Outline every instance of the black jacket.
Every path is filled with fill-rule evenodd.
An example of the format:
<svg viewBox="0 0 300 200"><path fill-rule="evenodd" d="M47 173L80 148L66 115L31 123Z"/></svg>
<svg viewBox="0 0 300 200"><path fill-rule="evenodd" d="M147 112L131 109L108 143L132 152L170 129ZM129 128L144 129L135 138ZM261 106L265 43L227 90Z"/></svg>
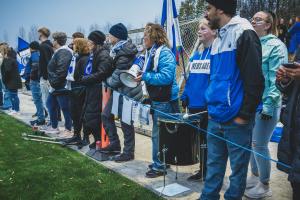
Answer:
<svg viewBox="0 0 300 200"><path fill-rule="evenodd" d="M142 87L141 83L138 87L134 88L130 88L124 85L121 81L119 77L123 70L129 70L131 67L136 57L137 51L138 53L136 46L129 41L128 40L120 50L116 52L116 55L113 61L113 68L115 69L112 75L108 80L108 85L122 94L123 94L130 97L135 99L137 101L141 100L141 99L143 95L142 91Z"/></svg>
<svg viewBox="0 0 300 200"><path fill-rule="evenodd" d="M60 49L54 54L49 63L47 68L48 72L48 79L51 86L53 88L56 90L62 89L65 87L66 83L66 78L69 66L72 58L72 54L70 50L64 49Z"/></svg>
<svg viewBox="0 0 300 200"><path fill-rule="evenodd" d="M102 81L106 80L110 76L112 72L112 60L109 54L109 50L107 46L101 46L103 47L98 47L94 53L93 63L92 68L92 74L85 76L81 75L80 82L86 86L86 94L85 101L83 109L83 116L82 118L84 123L84 127L88 127L96 132L100 132L101 117L102 105Z"/></svg>
<svg viewBox="0 0 300 200"><path fill-rule="evenodd" d="M52 43L48 40L46 40L40 44L40 53L39 68L39 72L38 70L39 77L43 77L43 79L48 80L48 73L47 68L48 64L51 59L52 56L54 52Z"/></svg>
<svg viewBox="0 0 300 200"><path fill-rule="evenodd" d="M278 146L278 151L277 155L279 161L287 165L291 166L291 169L288 168L277 163L277 168L289 174L288 181L295 182L300 182L300 81L294 81L289 84L284 85L278 82L277 85L278 89L283 92L283 94L287 96L287 100L286 104L283 104L281 114L280 121L284 124L283 130L282 137ZM300 62L300 51L298 51L298 55L296 57L296 61Z"/></svg>
<svg viewBox="0 0 300 200"><path fill-rule="evenodd" d="M75 68L74 77L75 81L71 83L72 89L78 87L85 87L80 81L81 79L84 75L84 71L89 59L89 54L79 54L77 58L76 59L76 64Z"/></svg>
<svg viewBox="0 0 300 200"><path fill-rule="evenodd" d="M89 75L85 76L81 75L80 80L81 83L87 85L91 85L101 83L107 79L111 75L113 71L112 64L112 59L109 54L109 47L106 45L102 46L100 46L93 52L94 58L93 56L92 73Z"/></svg>
<svg viewBox="0 0 300 200"><path fill-rule="evenodd" d="M20 89L22 88L22 84L20 75L18 71L18 64L16 60L12 58L4 58L3 61L1 68L2 80L4 84L7 89L12 90Z"/></svg>

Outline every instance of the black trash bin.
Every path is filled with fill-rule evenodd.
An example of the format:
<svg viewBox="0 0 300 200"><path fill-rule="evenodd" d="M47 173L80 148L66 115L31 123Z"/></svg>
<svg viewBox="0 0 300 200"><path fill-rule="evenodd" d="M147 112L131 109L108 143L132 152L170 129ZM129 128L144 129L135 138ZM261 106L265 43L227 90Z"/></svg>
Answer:
<svg viewBox="0 0 300 200"><path fill-rule="evenodd" d="M199 127L200 123L200 117L189 118L188 120L183 120L182 113L176 113L171 115L180 120L171 119L173 117L165 117L167 118L162 117L158 118L159 132L159 147L161 152L164 147L167 148L166 157L166 163L174 165L191 165L195 164L199 162L200 148L200 131L194 127L191 126L185 123L187 121L198 127ZM163 156L160 152L160 158L163 162Z"/></svg>

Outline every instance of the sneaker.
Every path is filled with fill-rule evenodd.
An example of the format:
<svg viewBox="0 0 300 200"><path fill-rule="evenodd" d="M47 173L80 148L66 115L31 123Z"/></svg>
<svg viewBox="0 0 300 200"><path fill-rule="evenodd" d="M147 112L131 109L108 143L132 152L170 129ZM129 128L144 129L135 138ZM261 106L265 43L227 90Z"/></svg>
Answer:
<svg viewBox="0 0 300 200"><path fill-rule="evenodd" d="M33 118L37 117L37 113L36 113L32 115L32 119Z"/></svg>
<svg viewBox="0 0 300 200"><path fill-rule="evenodd" d="M123 153L118 155L114 157L113 156L113 160L118 163L125 162L129 161L134 160L134 155L132 155Z"/></svg>
<svg viewBox="0 0 300 200"><path fill-rule="evenodd" d="M45 133L48 134L59 134L60 132L58 128L52 128L52 126L49 126L47 130L45 130Z"/></svg>
<svg viewBox="0 0 300 200"><path fill-rule="evenodd" d="M204 179L205 177L204 173L202 177L202 173L199 169L196 174L195 172L195 174L190 176L190 177L187 178L188 181L199 181Z"/></svg>
<svg viewBox="0 0 300 200"><path fill-rule="evenodd" d="M8 113L7 114L11 116L21 115L20 114L20 112L18 111L13 110Z"/></svg>
<svg viewBox="0 0 300 200"><path fill-rule="evenodd" d="M99 152L100 151L102 153L118 153L116 154L120 153L121 149L121 147L119 146L108 145L108 146L104 148L100 148Z"/></svg>
<svg viewBox="0 0 300 200"><path fill-rule="evenodd" d="M245 196L252 199L260 199L268 197L270 197L272 196L272 192L268 183L267 185L260 182L256 185L256 186L252 188L245 191Z"/></svg>
<svg viewBox="0 0 300 200"><path fill-rule="evenodd" d="M164 173L163 171L159 171L152 169L151 169L147 172L146 173L146 177L149 178L156 178L167 174L167 172Z"/></svg>
<svg viewBox="0 0 300 200"><path fill-rule="evenodd" d="M73 136L73 132L69 130L65 129L64 131L59 133L59 137L64 138L71 138Z"/></svg>
<svg viewBox="0 0 300 200"><path fill-rule="evenodd" d="M246 190L250 189L256 186L259 182L259 177L252 174L251 175L249 178L247 178Z"/></svg>
<svg viewBox="0 0 300 200"><path fill-rule="evenodd" d="M147 166L149 167L147 168L152 169L153 167L153 163ZM170 164L166 164L166 169L170 169L171 165L170 167Z"/></svg>
<svg viewBox="0 0 300 200"><path fill-rule="evenodd" d="M32 120L34 121L30 121L31 126L40 126L45 125L45 120L40 120L42 121L38 120Z"/></svg>
<svg viewBox="0 0 300 200"><path fill-rule="evenodd" d="M45 124L45 125L39 127L39 131L44 132L50 128L50 126Z"/></svg>

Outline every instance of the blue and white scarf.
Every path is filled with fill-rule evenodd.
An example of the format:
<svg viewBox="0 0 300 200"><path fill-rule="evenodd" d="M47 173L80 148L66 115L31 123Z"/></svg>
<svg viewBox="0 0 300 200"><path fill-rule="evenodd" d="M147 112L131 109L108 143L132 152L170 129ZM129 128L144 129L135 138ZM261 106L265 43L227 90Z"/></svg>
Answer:
<svg viewBox="0 0 300 200"><path fill-rule="evenodd" d="M89 57L88 63L87 64L84 70L84 76L89 75L92 73L92 69L93 59L93 53L91 53Z"/></svg>
<svg viewBox="0 0 300 200"><path fill-rule="evenodd" d="M123 46L125 44L129 41L127 40L121 40L115 44L112 48L110 52L110 56L114 59L117 53Z"/></svg>
<svg viewBox="0 0 300 200"><path fill-rule="evenodd" d="M154 66L152 70L156 72L158 67L158 62L160 54L161 51L164 46L164 45L157 47L157 44L154 44L150 50L146 50L145 59L144 67L143 68L143 72L149 71L151 67L152 63L153 62L154 62L153 64Z"/></svg>
<svg viewBox="0 0 300 200"><path fill-rule="evenodd" d="M71 82L75 81L74 79L74 75L76 64L76 59L78 55L77 53L74 53L72 57L72 59L70 65L68 69L68 73L66 79L67 81L71 81Z"/></svg>

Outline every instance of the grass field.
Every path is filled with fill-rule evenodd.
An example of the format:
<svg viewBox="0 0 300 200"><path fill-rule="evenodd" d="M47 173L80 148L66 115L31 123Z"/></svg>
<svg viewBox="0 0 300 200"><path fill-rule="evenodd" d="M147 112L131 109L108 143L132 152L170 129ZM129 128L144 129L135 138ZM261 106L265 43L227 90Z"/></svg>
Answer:
<svg viewBox="0 0 300 200"><path fill-rule="evenodd" d="M140 199L144 200L151 199L160 199L157 195L122 176L113 172L72 150L55 145L36 142L26 141L21 138L22 132L30 133L31 129L25 125L1 113L0 114L0 200L35 200L58 199L75 200L80 199L87 200L92 199L103 200L110 199L114 200L131 199Z"/></svg>

